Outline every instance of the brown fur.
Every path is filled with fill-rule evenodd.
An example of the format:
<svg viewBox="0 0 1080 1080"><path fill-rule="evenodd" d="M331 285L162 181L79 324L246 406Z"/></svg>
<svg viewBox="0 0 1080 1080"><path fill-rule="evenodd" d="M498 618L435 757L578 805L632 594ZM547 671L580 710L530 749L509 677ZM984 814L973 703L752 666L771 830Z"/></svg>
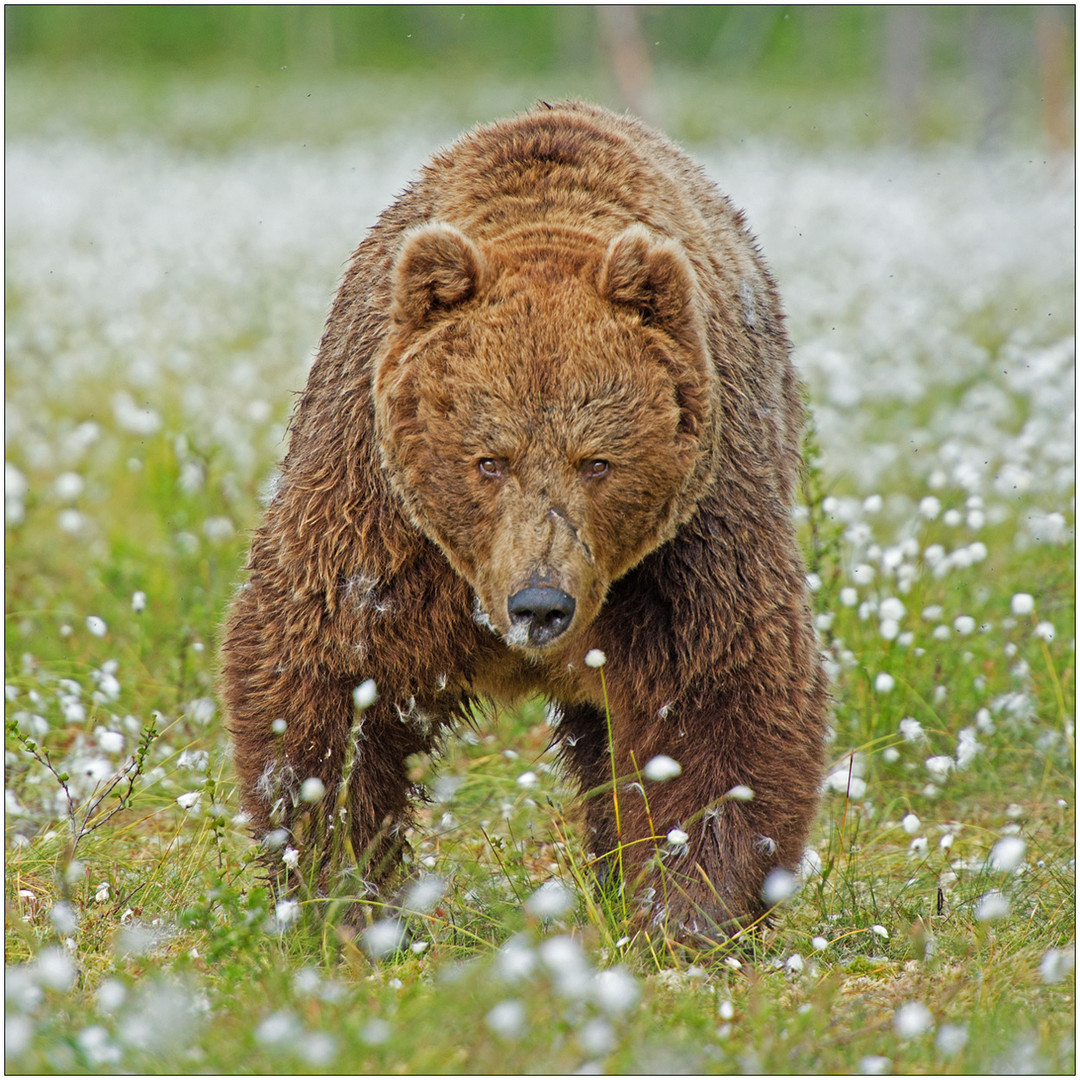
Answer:
<svg viewBox="0 0 1080 1080"><path fill-rule="evenodd" d="M336 299L314 367L292 422L290 448L226 628L223 680L244 804L259 836L280 825L300 844L296 788L308 775L322 778L328 793L306 842L327 852L327 827L344 801L353 853L368 853L367 876L376 885L393 870L408 815L407 755L432 748L441 730L477 700L546 693L562 711L555 737L583 792L611 781L600 676L582 662L588 649L603 650L617 773L632 780L655 754L668 754L683 766L679 778L620 791L622 861L648 916L688 936L763 913L762 882L770 868L797 866L821 783L826 694L790 512L803 413L776 290L738 213L679 149L638 123L590 106L565 103L476 130L436 157L381 218L357 251ZM507 599L530 585L560 590L576 602L570 627L545 646L513 627ZM609 792L587 801L590 845L602 857L619 840ZM337 800L354 718L352 689L372 677L380 695L357 730L354 768ZM675 826L690 834L684 851L669 851L663 838ZM749 803L722 800L739 783L755 791ZM661 889L655 851L666 851ZM279 716L288 723L281 738L270 727Z"/></svg>

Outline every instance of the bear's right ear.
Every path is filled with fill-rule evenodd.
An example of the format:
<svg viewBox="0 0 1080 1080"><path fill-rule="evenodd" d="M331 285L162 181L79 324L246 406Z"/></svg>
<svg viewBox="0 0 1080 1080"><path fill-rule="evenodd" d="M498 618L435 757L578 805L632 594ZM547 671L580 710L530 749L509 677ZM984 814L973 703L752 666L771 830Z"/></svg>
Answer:
<svg viewBox="0 0 1080 1080"><path fill-rule="evenodd" d="M427 322L433 312L447 309L465 301L478 292L485 276L485 262L477 246L460 230L448 224L433 222L415 228L406 234L397 255L392 274L392 319L400 325L420 326Z"/></svg>

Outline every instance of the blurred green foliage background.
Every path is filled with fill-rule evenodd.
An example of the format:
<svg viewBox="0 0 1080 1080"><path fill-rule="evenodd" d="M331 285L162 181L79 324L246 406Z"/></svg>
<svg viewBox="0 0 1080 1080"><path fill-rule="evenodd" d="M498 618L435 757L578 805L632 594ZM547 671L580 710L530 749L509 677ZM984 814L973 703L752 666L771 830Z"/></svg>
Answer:
<svg viewBox="0 0 1080 1080"><path fill-rule="evenodd" d="M428 68L434 64L489 67L495 71L540 73L603 61L609 47L613 9L582 5L163 5L6 5L7 60L40 59L109 65L162 64L187 66L253 68L279 64L318 68ZM791 83L818 82L854 83L871 78L886 65L890 39L914 18L925 23L927 73L934 78L954 76L980 64L980 51L997 50L1016 76L1028 69L1037 25L1049 16L1063 28L1072 26L1073 8L1046 9L1033 6L944 6L913 9L866 6L650 5L631 9L653 63Z"/></svg>
<svg viewBox="0 0 1080 1080"><path fill-rule="evenodd" d="M233 76L288 70L292 75L324 78L337 75L437 77L473 85L479 77L529 83L532 96L587 94L643 113L665 113L659 102L671 78L698 80L705 87L738 84L767 94L870 96L882 106L872 117L880 133L920 139L971 131L978 140L1021 129L1042 132L1057 146L1071 145L1076 15L1072 6L950 6L488 5L13 5L4 7L8 70L36 66L78 68L80 73Z"/></svg>

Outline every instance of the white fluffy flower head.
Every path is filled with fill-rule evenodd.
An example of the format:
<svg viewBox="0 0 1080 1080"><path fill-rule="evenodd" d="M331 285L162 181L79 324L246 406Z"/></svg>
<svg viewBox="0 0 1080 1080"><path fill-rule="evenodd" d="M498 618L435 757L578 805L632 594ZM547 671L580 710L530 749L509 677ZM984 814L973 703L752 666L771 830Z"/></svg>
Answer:
<svg viewBox="0 0 1080 1080"><path fill-rule="evenodd" d="M376 684L373 679L368 679L356 687L353 692L353 697L355 708L362 710L366 710L376 700L377 696Z"/></svg>
<svg viewBox="0 0 1080 1080"><path fill-rule="evenodd" d="M682 771L681 765L674 759L666 755L657 755L649 760L644 767L643 772L646 779L656 782L661 782L679 776Z"/></svg>

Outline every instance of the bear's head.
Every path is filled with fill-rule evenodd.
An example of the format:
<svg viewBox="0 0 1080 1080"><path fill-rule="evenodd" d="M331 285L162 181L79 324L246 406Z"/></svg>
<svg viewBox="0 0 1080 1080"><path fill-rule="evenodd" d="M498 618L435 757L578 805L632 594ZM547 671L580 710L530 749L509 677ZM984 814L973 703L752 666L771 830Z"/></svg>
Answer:
<svg viewBox="0 0 1080 1080"><path fill-rule="evenodd" d="M471 585L478 599L477 613L513 647L533 653L550 652L577 638L599 612L611 584L661 544L692 514L709 479L719 417L717 379L708 355L695 273L681 246L634 224L605 243L543 234L482 246L451 225L429 222L404 237L393 268L391 328L374 367L376 421L384 470L409 516Z"/></svg>

